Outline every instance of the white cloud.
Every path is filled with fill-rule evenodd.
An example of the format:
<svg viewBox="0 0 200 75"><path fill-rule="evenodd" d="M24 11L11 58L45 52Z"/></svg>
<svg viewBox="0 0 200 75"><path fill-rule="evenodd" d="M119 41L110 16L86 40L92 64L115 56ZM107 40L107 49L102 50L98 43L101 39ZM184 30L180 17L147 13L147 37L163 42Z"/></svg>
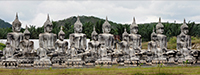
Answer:
<svg viewBox="0 0 200 75"><path fill-rule="evenodd" d="M108 19L115 22L120 23L132 23L132 18L136 16L136 22L139 23L143 23L158 22L158 18L160 17L162 18L162 22L174 22L175 19L177 23L178 22L182 22L182 21L185 17L187 21L191 20L199 23L200 21L200 8L199 1L0 1L0 6L1 4L0 10L1 10L0 14L0 18L11 23L14 19L15 17L15 13L18 12L19 13L19 17L20 21L24 24L21 26L25 27L25 25L36 25L37 27L41 27L44 23L46 20L46 16L49 12L51 20L55 21L65 19L72 16L82 15L91 16L95 16L106 19L105 18L105 16L108 16Z"/></svg>

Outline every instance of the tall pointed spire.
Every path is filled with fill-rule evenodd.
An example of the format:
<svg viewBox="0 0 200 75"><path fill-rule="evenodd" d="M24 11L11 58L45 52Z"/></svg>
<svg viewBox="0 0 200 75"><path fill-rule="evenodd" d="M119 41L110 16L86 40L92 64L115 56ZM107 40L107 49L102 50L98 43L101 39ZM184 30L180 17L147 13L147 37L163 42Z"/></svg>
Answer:
<svg viewBox="0 0 200 75"><path fill-rule="evenodd" d="M63 29L62 25L60 29L63 30Z"/></svg>
<svg viewBox="0 0 200 75"><path fill-rule="evenodd" d="M79 16L77 16L77 19L75 23L74 22L74 27L78 26L79 25L83 26L82 25L82 24L79 18Z"/></svg>
<svg viewBox="0 0 200 75"><path fill-rule="evenodd" d="M153 33L154 31L154 26L153 28Z"/></svg>
<svg viewBox="0 0 200 75"><path fill-rule="evenodd" d="M20 24L21 26L21 23L18 18L18 13L16 13L16 17L14 21L12 23L13 26L15 26L15 24Z"/></svg>
<svg viewBox="0 0 200 75"><path fill-rule="evenodd" d="M184 17L184 22L186 25L186 21Z"/></svg>
<svg viewBox="0 0 200 75"><path fill-rule="evenodd" d="M97 31L95 29L95 25L93 25L93 31Z"/></svg>
<svg viewBox="0 0 200 75"><path fill-rule="evenodd" d="M188 26L187 26L185 18L184 19L183 24L181 26L181 32L182 32L184 28L188 28Z"/></svg>
<svg viewBox="0 0 200 75"><path fill-rule="evenodd" d="M77 21L80 21L79 16L78 14L77 19Z"/></svg>
<svg viewBox="0 0 200 75"><path fill-rule="evenodd" d="M133 21L131 25L130 24L130 28L134 27L138 27L138 25L136 23L135 17L133 17Z"/></svg>
<svg viewBox="0 0 200 75"><path fill-rule="evenodd" d="M106 17L106 21L108 21L107 15Z"/></svg>
<svg viewBox="0 0 200 75"><path fill-rule="evenodd" d="M28 27L27 24L24 32L24 34L30 34L29 30L28 32Z"/></svg>
<svg viewBox="0 0 200 75"><path fill-rule="evenodd" d="M159 21L157 25L156 26L156 30L160 28L164 28L164 27L161 22L161 17L159 17Z"/></svg>
<svg viewBox="0 0 200 75"><path fill-rule="evenodd" d="M126 30L126 28L125 26L124 32L128 32Z"/></svg>
<svg viewBox="0 0 200 75"><path fill-rule="evenodd" d="M51 20L49 18L49 14L47 14L47 20Z"/></svg>
<svg viewBox="0 0 200 75"><path fill-rule="evenodd" d="M161 23L161 17L159 17L159 23Z"/></svg>
<svg viewBox="0 0 200 75"><path fill-rule="evenodd" d="M26 29L28 29L28 26L26 24Z"/></svg>
<svg viewBox="0 0 200 75"><path fill-rule="evenodd" d="M135 17L133 17L133 21L134 25L136 22L135 21Z"/></svg>
<svg viewBox="0 0 200 75"><path fill-rule="evenodd" d="M16 13L16 19L18 19L18 13Z"/></svg>

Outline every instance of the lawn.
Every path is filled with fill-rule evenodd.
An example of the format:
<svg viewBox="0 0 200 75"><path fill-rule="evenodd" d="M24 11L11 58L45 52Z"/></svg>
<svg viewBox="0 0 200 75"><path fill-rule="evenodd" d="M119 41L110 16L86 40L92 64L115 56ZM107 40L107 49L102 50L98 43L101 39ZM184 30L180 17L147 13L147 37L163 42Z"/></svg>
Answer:
<svg viewBox="0 0 200 75"><path fill-rule="evenodd" d="M185 66L167 67L140 67L130 68L132 67L126 68L119 68L115 66L114 67L108 68L97 67L93 68L81 68L63 69L51 69L53 68L45 69L33 69L29 70L21 69L0 69L0 75L70 75L68 74L77 75L117 75L147 75L145 74L150 75L148 74L155 75L187 75L196 74L194 75L200 74L200 67L198 66L191 66L187 67Z"/></svg>

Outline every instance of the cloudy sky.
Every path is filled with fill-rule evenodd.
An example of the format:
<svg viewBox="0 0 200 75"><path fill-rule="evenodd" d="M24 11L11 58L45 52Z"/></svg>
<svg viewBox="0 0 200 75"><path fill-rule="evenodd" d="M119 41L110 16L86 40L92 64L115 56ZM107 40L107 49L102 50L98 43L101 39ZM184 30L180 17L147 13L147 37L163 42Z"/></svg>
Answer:
<svg viewBox="0 0 200 75"><path fill-rule="evenodd" d="M76 1L76 0L71 1L55 0L57 1L51 0L38 1L40 0L33 1L28 1L23 0L19 1L0 1L0 18L10 23L15 19L15 13L18 12L19 18L22 23L22 27L25 27L25 25L34 25L38 27L41 27L44 23L46 20L48 12L51 20L56 21L68 18L72 16L82 15L89 16L94 16L99 17L105 19L106 16L108 16L108 20L119 23L126 24L124 23L131 24L132 22L132 17L136 17L136 22L139 23L144 23L157 22L159 17L163 18L162 19L162 22L173 22L176 20L177 24L183 22L184 17L187 21L194 21L198 23L200 23L200 1L194 0L193 1L189 0L175 0L177 1L169 0L164 1L162 0L138 0L134 1L128 0L123 1L117 0L102 1L98 0L93 1L89 0L80 1L80 0Z"/></svg>

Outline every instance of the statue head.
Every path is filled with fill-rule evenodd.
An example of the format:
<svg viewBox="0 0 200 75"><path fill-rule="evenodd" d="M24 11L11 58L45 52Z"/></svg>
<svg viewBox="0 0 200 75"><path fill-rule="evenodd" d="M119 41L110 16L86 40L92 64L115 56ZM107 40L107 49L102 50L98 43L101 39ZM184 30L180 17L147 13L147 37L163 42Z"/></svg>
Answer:
<svg viewBox="0 0 200 75"><path fill-rule="evenodd" d="M11 47L10 42L6 41L6 47Z"/></svg>
<svg viewBox="0 0 200 75"><path fill-rule="evenodd" d="M123 32L122 37L124 41L128 41L129 39L129 35L126 30L126 27L124 30L124 34Z"/></svg>
<svg viewBox="0 0 200 75"><path fill-rule="evenodd" d="M60 32L58 34L58 38L63 41L65 37L65 32L64 34L63 29L61 25Z"/></svg>
<svg viewBox="0 0 200 75"><path fill-rule="evenodd" d="M180 35L180 39L181 41L185 41L185 34L181 33Z"/></svg>
<svg viewBox="0 0 200 75"><path fill-rule="evenodd" d="M18 14L16 12L16 17L14 21L12 23L12 28L13 32L20 32L21 28L21 23L18 19Z"/></svg>
<svg viewBox="0 0 200 75"><path fill-rule="evenodd" d="M53 28L53 25L49 18L49 13L47 16L47 19L45 23L44 24L44 32L51 32Z"/></svg>
<svg viewBox="0 0 200 75"><path fill-rule="evenodd" d="M80 20L78 15L77 20L74 25L74 32L77 33L81 33L82 31L82 26L83 26L81 22L80 21Z"/></svg>
<svg viewBox="0 0 200 75"><path fill-rule="evenodd" d="M156 33L158 34L162 34L164 31L164 27L161 22L161 18L159 18L159 21L157 25L156 26Z"/></svg>
<svg viewBox="0 0 200 75"><path fill-rule="evenodd" d="M187 34L189 31L188 30L188 26L186 24L185 18L183 24L181 27L181 33Z"/></svg>
<svg viewBox="0 0 200 75"><path fill-rule="evenodd" d="M92 40L97 41L98 39L98 34L95 30L95 25L93 28L93 31L91 35Z"/></svg>
<svg viewBox="0 0 200 75"><path fill-rule="evenodd" d="M135 16L133 19L133 22L130 26L130 33L133 34L137 34L138 32L138 26L135 21Z"/></svg>
<svg viewBox="0 0 200 75"><path fill-rule="evenodd" d="M104 22L102 27L103 33L109 33L111 30L111 26L108 21L106 16L106 21Z"/></svg>
<svg viewBox="0 0 200 75"><path fill-rule="evenodd" d="M154 29L153 27L153 31L151 35L151 39L152 41L156 41L157 39L157 35L154 30Z"/></svg>
<svg viewBox="0 0 200 75"><path fill-rule="evenodd" d="M28 29L27 25L26 28L24 32L24 39L29 40L31 34L30 33L28 30Z"/></svg>

